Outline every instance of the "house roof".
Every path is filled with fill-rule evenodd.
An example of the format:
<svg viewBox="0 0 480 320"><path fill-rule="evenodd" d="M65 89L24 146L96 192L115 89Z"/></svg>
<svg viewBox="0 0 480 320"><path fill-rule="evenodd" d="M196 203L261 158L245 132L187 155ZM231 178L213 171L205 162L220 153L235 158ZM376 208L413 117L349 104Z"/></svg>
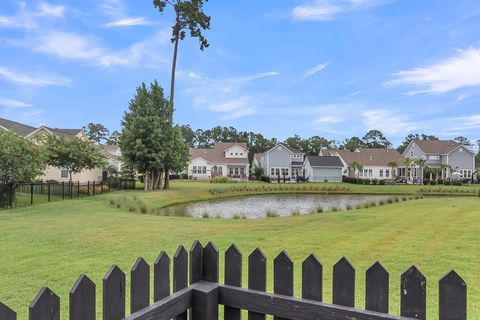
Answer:
<svg viewBox="0 0 480 320"><path fill-rule="evenodd" d="M21 136L25 136L37 129L36 128L13 121L1 118L0 119L0 126L12 131Z"/></svg>
<svg viewBox="0 0 480 320"><path fill-rule="evenodd" d="M461 146L461 144L455 141L451 140L412 140L424 153L429 154L448 154L453 151L457 148Z"/></svg>
<svg viewBox="0 0 480 320"><path fill-rule="evenodd" d="M247 146L246 143L225 143L216 143L212 148L204 149L190 148L190 155L191 159L200 157L208 161L213 163L230 164L249 164L248 158L225 158L225 150L226 150L234 146L239 146L247 150Z"/></svg>
<svg viewBox="0 0 480 320"><path fill-rule="evenodd" d="M341 161L340 157L336 156L309 156L305 157L307 158L310 164L310 166L315 167L343 167L342 161Z"/></svg>
<svg viewBox="0 0 480 320"><path fill-rule="evenodd" d="M291 145L289 145L285 143L281 143L283 146L293 153L299 153L303 154L304 153L300 150L290 146Z"/></svg>
<svg viewBox="0 0 480 320"><path fill-rule="evenodd" d="M54 128L44 127L56 135L60 137L66 137L71 138L76 137L77 134L83 130L81 129L64 129Z"/></svg>
<svg viewBox="0 0 480 320"><path fill-rule="evenodd" d="M322 154L330 155L332 156L336 155L340 156L347 165L355 161L365 166L388 166L388 162L394 161L399 162L403 156L399 152L394 149L376 149L362 148L354 151L344 150L323 150Z"/></svg>

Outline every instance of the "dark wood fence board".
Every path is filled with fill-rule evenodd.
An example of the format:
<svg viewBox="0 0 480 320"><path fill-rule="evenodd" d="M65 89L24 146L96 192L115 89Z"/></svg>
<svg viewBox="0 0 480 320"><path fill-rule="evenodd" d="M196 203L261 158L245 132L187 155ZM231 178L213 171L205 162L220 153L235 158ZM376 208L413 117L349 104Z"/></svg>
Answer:
<svg viewBox="0 0 480 320"><path fill-rule="evenodd" d="M4 304L0 302L0 320L17 320L16 313Z"/></svg>
<svg viewBox="0 0 480 320"><path fill-rule="evenodd" d="M350 307L354 307L355 295L355 271L353 267L350 263L346 258L342 258L334 265L333 272L333 298L332 300L334 304Z"/></svg>
<svg viewBox="0 0 480 320"><path fill-rule="evenodd" d="M225 284L233 286L241 287L242 283L242 255L241 251L237 248L235 244L232 244L225 253L225 268L224 272L225 276ZM241 320L241 310L235 308L225 307L224 310L224 320Z"/></svg>
<svg viewBox="0 0 480 320"><path fill-rule="evenodd" d="M218 282L219 276L219 252L215 245L210 241L205 247L203 251L203 281Z"/></svg>
<svg viewBox="0 0 480 320"><path fill-rule="evenodd" d="M163 251L161 251L154 264L154 302L158 301L170 295L170 267L171 261L168 255Z"/></svg>
<svg viewBox="0 0 480 320"><path fill-rule="evenodd" d="M202 280L203 278L203 247L199 241L195 241L192 246L190 250L190 284L192 284Z"/></svg>
<svg viewBox="0 0 480 320"><path fill-rule="evenodd" d="M124 272L117 266L113 265L106 274L103 279L103 320L119 320L125 318L125 296L126 290L125 285L126 281Z"/></svg>
<svg viewBox="0 0 480 320"><path fill-rule="evenodd" d="M186 250L182 245L177 250L174 256L173 267L173 291L176 292L187 287L188 285L188 254ZM188 313L184 312L175 318L177 320L187 320Z"/></svg>
<svg viewBox="0 0 480 320"><path fill-rule="evenodd" d="M382 265L378 262L377 262L369 268L366 272L366 288L365 309L379 312L388 313L389 307L389 274Z"/></svg>
<svg viewBox="0 0 480 320"><path fill-rule="evenodd" d="M60 320L60 300L58 296L48 288L44 286L40 291L29 306L29 320Z"/></svg>
<svg viewBox="0 0 480 320"><path fill-rule="evenodd" d="M96 286L94 282L85 275L83 273L77 280L73 286L70 291L69 298L69 310L70 320L96 320Z"/></svg>
<svg viewBox="0 0 480 320"><path fill-rule="evenodd" d="M418 269L414 265L403 274L402 273L401 280L401 315L407 317L418 319L426 319L426 279Z"/></svg>
<svg viewBox="0 0 480 320"><path fill-rule="evenodd" d="M146 307L150 304L150 267L146 261L142 258L138 258L131 270L131 292L130 290L131 313L138 311Z"/></svg>
<svg viewBox="0 0 480 320"><path fill-rule="evenodd" d="M293 261L289 255L283 250L274 260L274 293L283 295L288 296L293 296L293 284L294 280L293 267ZM286 320L288 319L278 317L274 317L275 320Z"/></svg>
<svg viewBox="0 0 480 320"><path fill-rule="evenodd" d="M312 253L302 264L302 298L311 300L322 301L323 287L323 267L319 260Z"/></svg>
<svg viewBox="0 0 480 320"><path fill-rule="evenodd" d="M256 248L250 255L248 259L248 288L253 290L264 291L266 290L266 284L267 280L266 275L267 261L266 257L260 248ZM262 320L266 318L264 314L256 312L249 311L248 314L249 320Z"/></svg>
<svg viewBox="0 0 480 320"><path fill-rule="evenodd" d="M463 279L454 271L452 270L440 280L439 285L439 320L467 320L467 286Z"/></svg>

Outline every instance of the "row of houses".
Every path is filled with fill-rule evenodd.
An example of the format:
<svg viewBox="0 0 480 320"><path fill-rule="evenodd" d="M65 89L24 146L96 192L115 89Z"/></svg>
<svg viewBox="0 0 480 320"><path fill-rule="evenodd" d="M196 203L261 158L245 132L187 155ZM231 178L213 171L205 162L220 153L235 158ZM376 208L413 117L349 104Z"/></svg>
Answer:
<svg viewBox="0 0 480 320"><path fill-rule="evenodd" d="M45 126L33 127L6 119L0 118L0 132L5 131L12 131L26 139L35 139L42 136L49 135L54 135L58 137L64 137L74 139L79 139L86 140L87 138L82 129L69 129L53 128ZM99 152L105 156L109 165L113 167L120 173L122 164L120 159L121 153L117 145L103 145L99 147ZM48 181L68 182L70 179L67 169L48 166L45 170L43 174L37 178L37 180ZM90 170L85 170L77 174L73 175L72 180L81 182L81 183L89 181L99 181L105 178L106 173L105 168L97 168Z"/></svg>
<svg viewBox="0 0 480 320"><path fill-rule="evenodd" d="M475 153L466 146L454 141L448 140L433 141L413 140L402 154L393 149L374 149L360 148L354 151L344 150L322 150L318 156L306 156L303 152L285 144L281 143L263 153L255 154L253 158L252 167L258 166L264 169L264 175L273 178L281 177L290 180L296 180L301 177L313 182L337 182L342 180L342 176L352 175L360 178L384 180L404 179L413 182L421 180L422 170L415 160L422 159L427 167L441 169L441 177L448 178L471 179L475 172ZM188 165L188 175L190 179L210 179L217 176L227 176L238 179L248 179L250 174L247 145L243 143L216 143L213 148L203 149L191 148L190 153L191 160ZM352 168L351 163L359 163L362 169ZM405 165L405 157L413 160L409 166Z"/></svg>

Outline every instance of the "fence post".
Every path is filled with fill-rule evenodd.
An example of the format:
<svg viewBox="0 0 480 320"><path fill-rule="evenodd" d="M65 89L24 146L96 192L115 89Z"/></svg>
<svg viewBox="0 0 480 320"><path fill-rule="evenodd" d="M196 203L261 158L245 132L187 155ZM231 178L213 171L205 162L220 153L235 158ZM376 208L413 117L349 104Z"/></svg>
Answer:
<svg viewBox="0 0 480 320"><path fill-rule="evenodd" d="M90 181L87 181L87 196L90 196Z"/></svg>
<svg viewBox="0 0 480 320"><path fill-rule="evenodd" d="M62 199L65 199L65 188L64 188L65 186L65 182L63 180L62 185Z"/></svg>
<svg viewBox="0 0 480 320"><path fill-rule="evenodd" d="M73 181L69 181L70 198L71 200L73 197Z"/></svg>
<svg viewBox="0 0 480 320"><path fill-rule="evenodd" d="M94 179L93 182L93 191L92 195L95 196L96 194L96 183Z"/></svg>
<svg viewBox="0 0 480 320"><path fill-rule="evenodd" d="M9 189L9 207L13 207L14 190L13 184L12 183L8 185L10 186Z"/></svg>
<svg viewBox="0 0 480 320"><path fill-rule="evenodd" d="M30 188L31 198L31 205L33 205L33 196L34 188L34 184L32 183Z"/></svg>
<svg viewBox="0 0 480 320"><path fill-rule="evenodd" d="M77 181L77 198L80 197L80 181Z"/></svg>
<svg viewBox="0 0 480 320"><path fill-rule="evenodd" d="M105 193L104 192L104 187L103 189L104 183L104 182L102 179L100 186L101 184L101 194Z"/></svg>
<svg viewBox="0 0 480 320"><path fill-rule="evenodd" d="M199 320L218 320L218 286L213 283L209 283L197 288L192 291L192 319Z"/></svg>
<svg viewBox="0 0 480 320"><path fill-rule="evenodd" d="M48 202L52 201L51 200L51 184L49 184L51 183L47 184L48 198Z"/></svg>

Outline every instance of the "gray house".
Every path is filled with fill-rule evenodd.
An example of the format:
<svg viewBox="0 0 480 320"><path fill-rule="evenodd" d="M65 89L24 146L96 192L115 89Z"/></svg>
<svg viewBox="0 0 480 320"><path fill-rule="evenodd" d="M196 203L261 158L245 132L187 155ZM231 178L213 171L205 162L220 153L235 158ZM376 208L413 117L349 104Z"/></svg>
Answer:
<svg viewBox="0 0 480 320"><path fill-rule="evenodd" d="M305 176L311 182L341 182L342 178L343 164L341 159L337 156L307 156L305 160L304 166Z"/></svg>
<svg viewBox="0 0 480 320"><path fill-rule="evenodd" d="M413 159L411 160L422 159L426 160L426 165L431 168L442 168L441 177L446 178L471 179L475 169L475 154L467 147L451 140L430 141L420 140L412 140L403 153L403 157ZM418 178L421 173L419 168L415 166L407 169L412 173L410 175L413 179Z"/></svg>
<svg viewBox="0 0 480 320"><path fill-rule="evenodd" d="M260 165L264 170L264 174L272 178L280 177L283 178L284 176L288 179L295 180L299 176L303 176L304 153L297 149L291 147L285 144L281 143L260 155Z"/></svg>

